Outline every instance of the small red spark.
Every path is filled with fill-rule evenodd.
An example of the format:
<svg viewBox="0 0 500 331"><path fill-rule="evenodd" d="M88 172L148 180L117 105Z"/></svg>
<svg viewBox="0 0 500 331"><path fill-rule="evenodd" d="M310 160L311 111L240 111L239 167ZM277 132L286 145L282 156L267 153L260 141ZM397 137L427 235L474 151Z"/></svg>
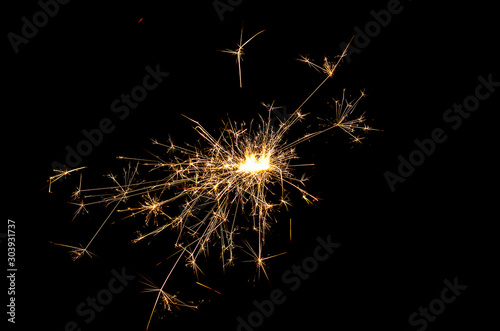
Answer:
<svg viewBox="0 0 500 331"><path fill-rule="evenodd" d="M144 18L140 18L138 22L136 23L140 23L143 19Z"/></svg>

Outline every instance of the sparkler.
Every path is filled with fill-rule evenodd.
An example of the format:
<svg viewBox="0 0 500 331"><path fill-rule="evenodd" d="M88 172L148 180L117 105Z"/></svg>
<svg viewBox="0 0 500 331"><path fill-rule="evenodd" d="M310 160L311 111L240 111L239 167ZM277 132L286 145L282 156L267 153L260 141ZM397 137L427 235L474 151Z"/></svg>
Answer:
<svg viewBox="0 0 500 331"><path fill-rule="evenodd" d="M241 250L252 257L249 262L255 263L258 275L263 273L267 279L266 261L283 253L268 255L264 254L265 237L275 221L274 211L291 205L289 191L297 191L308 204L317 199L305 190L306 176L296 177L295 168L308 164L294 163L298 158L295 148L298 144L337 127L359 141L353 133L356 129L371 130L368 126L362 124L365 118L348 119L365 93L353 102L347 102L344 97L335 103L335 119L326 122L324 128L289 142L286 137L292 127L305 118L302 109L306 103L328 79L332 78L343 57L347 54L347 47L335 62L325 58L322 67L303 56L299 60L327 76L287 119L281 120L277 128L271 125L271 115L274 105L267 105L267 118L261 117L247 125L225 120L218 136L214 136L198 122L189 118L202 140L195 146L177 146L170 139L166 145L153 140L153 144L167 149L168 158L156 155L148 159L142 158L118 157L129 162L123 173L123 180L112 174L108 176L113 184L104 188L82 189L81 183L73 197L82 199L75 214L86 212L89 205L105 203L111 210L97 231L85 247L79 247L57 244L71 248L75 259L85 254L92 255L88 248L114 213L123 214L124 218L142 216L148 231L139 234L134 243L156 236L166 230L173 230L178 233L174 245L178 256L161 286L157 286L151 281L144 282L148 287L147 292L158 293L148 323L148 329L154 312L160 304L169 310L174 306L186 306L196 309L196 305L186 304L164 290L168 281L174 270L183 259L197 276L201 270L197 260L206 254L216 241L219 245L222 269L233 265L237 255L235 250L242 247L238 238L246 228L255 233L255 242L253 246L245 239L240 239L246 248ZM240 86L242 86L241 71L241 58L244 46L263 31L259 32L243 43L243 29L237 51L224 50L237 57ZM149 170L148 175L156 179L140 180L138 174L139 165ZM171 214L171 206L180 206L182 210L176 215ZM50 184L57 180L62 174L50 177Z"/></svg>

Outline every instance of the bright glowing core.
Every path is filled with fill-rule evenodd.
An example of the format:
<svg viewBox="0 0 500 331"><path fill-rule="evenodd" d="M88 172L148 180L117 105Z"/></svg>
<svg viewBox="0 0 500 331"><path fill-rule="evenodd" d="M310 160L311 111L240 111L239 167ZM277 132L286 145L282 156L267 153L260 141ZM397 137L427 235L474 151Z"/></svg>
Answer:
<svg viewBox="0 0 500 331"><path fill-rule="evenodd" d="M240 164L238 170L239 171L252 172L256 172L265 170L269 169L270 165L269 162L269 158L268 156L257 159L255 155L253 154L251 155L247 155L246 158L245 162Z"/></svg>

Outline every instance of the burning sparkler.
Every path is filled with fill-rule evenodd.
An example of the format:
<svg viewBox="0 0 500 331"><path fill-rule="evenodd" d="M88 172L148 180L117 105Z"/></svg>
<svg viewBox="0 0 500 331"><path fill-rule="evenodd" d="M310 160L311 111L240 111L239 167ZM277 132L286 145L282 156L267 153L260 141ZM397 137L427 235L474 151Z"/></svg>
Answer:
<svg viewBox="0 0 500 331"><path fill-rule="evenodd" d="M341 101L335 101L336 117L321 130L303 136L291 142L287 141L287 134L294 125L305 118L302 109L305 104L334 73L347 51L347 47L335 62L329 61L326 57L322 66L315 64L307 57L301 57L301 61L327 76L287 119L283 120L277 128L271 125L271 115L274 105L267 105L267 118L261 117L259 122L248 125L225 121L218 136L213 136L197 121L190 119L201 138L199 145L182 147L174 144L170 139L166 145L153 140L153 144L167 148L168 158L155 156L149 159L124 157L118 158L130 161L121 178L112 174L108 176L114 184L105 188L82 189L80 184L74 197L82 197L85 202L75 203L78 207L77 214L86 212L89 205L105 203L111 210L97 231L85 247L62 245L71 248L75 258L88 254L90 245L114 213L121 213L125 217L142 216L149 231L139 234L134 243L157 235L166 230L173 230L177 232L175 244L178 256L160 287L147 280L148 292L158 293L147 326L160 302L168 309L172 306L196 306L183 303L177 297L166 292L166 285L173 271L182 259L197 274L200 270L197 259L207 253L215 240L219 242L222 268L233 265L236 257L235 249L246 245L243 251L250 255L258 270L266 275L266 260L282 254L264 255L265 237L275 220L272 212L291 204L288 191L297 191L307 203L317 199L304 189L305 176L297 177L294 169L305 164L295 163L298 158L295 146L322 133L337 127L359 140L352 132L357 129L370 130L368 126L362 126L363 116L353 120L349 118L363 95L354 102L347 102L343 96ZM241 88L241 58L244 46L262 31L242 43L242 30L237 51L224 51L237 56L239 79ZM245 239L237 239L246 227L255 233L256 241L253 246ZM140 180L138 174L138 166L148 168L152 177L156 173L156 179ZM173 215L168 208L173 205L182 206L180 213ZM50 178L51 184L58 179L58 175Z"/></svg>

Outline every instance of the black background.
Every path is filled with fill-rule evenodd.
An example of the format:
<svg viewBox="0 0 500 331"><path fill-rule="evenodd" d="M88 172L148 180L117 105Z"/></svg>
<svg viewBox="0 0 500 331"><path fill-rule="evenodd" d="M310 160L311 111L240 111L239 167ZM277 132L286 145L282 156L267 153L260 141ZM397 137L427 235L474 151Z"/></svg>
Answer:
<svg viewBox="0 0 500 331"><path fill-rule="evenodd" d="M287 299L257 330L300 328L338 330L380 329L391 330L417 330L407 322L410 315L440 295L444 280L456 278L468 287L427 329L450 330L465 326L476 329L486 326L496 309L487 302L495 285L492 278L497 199L496 122L491 119L498 106L498 92L490 97L454 132L442 121L444 111L475 92L479 75L500 78L494 66L498 59L498 23L494 23L494 6L480 3L440 5L405 0L402 11L358 54L352 55L304 108L313 126L316 116L326 117L331 110L325 102L340 96L344 87L355 98L362 89L369 95L359 106L374 127L384 131L370 132L362 145L353 144L340 130L305 143L296 149L304 162L316 165L303 171L312 176L307 190L321 199L311 206L292 193L294 208L277 214L278 222L268 240L268 253L289 252L270 261L269 280L252 281L256 271L245 262L222 274L215 249L205 266L201 281L224 294L220 295L194 284L195 277L182 267L172 279L171 292L183 299L205 300L197 312L186 309L154 317L150 329L207 329L236 330L238 316L245 318L255 309L251 301L268 299L272 288L284 289ZM109 116L117 127L82 161L84 186L93 187L106 185L105 173L118 172L125 164L116 155L143 157L152 149L150 138L165 142L169 135L179 144L196 142L198 136L182 113L201 122L214 135L225 118L245 122L266 112L259 102L284 104L291 113L324 77L296 60L300 54L308 54L317 61L340 54L339 44L350 40L356 26L362 28L373 19L369 11L385 9L388 1L306 1L244 1L220 20L211 2L173 2L137 1L125 2L71 1L16 54L4 37L7 70L4 105L4 185L7 217L17 222L17 328L26 330L44 327L62 331L70 320L80 323L82 330L145 329L155 296L140 293L139 276L87 326L74 310L83 301L107 286L112 271L125 267L128 274L147 275L160 284L173 261L154 266L172 253L169 234L147 244L129 245L135 230L141 229L140 218L107 225L91 248L100 258L72 261L64 249L49 243L85 244L107 214L106 209L93 208L90 214L71 222L74 209L68 202L79 175L54 184L54 193L48 194L46 186L53 161L64 162L66 145L75 146L83 138L81 130L95 128L101 119ZM383 176L385 171L397 172L398 155L407 156L415 147L413 140L428 138L436 127L444 128L449 138L392 193ZM143 81L146 66L157 66L171 74L123 122L110 109L111 102ZM281 281L281 274L313 253L318 236L328 237L342 246L292 293ZM30 17L40 8L35 1L24 1L22 6L3 10L6 32L20 33L22 16ZM236 59L217 50L236 47L243 22L245 39L263 29L267 30L247 45L243 65L243 89L239 89ZM292 243L288 241L289 218L293 225ZM303 124L296 133L306 132Z"/></svg>

